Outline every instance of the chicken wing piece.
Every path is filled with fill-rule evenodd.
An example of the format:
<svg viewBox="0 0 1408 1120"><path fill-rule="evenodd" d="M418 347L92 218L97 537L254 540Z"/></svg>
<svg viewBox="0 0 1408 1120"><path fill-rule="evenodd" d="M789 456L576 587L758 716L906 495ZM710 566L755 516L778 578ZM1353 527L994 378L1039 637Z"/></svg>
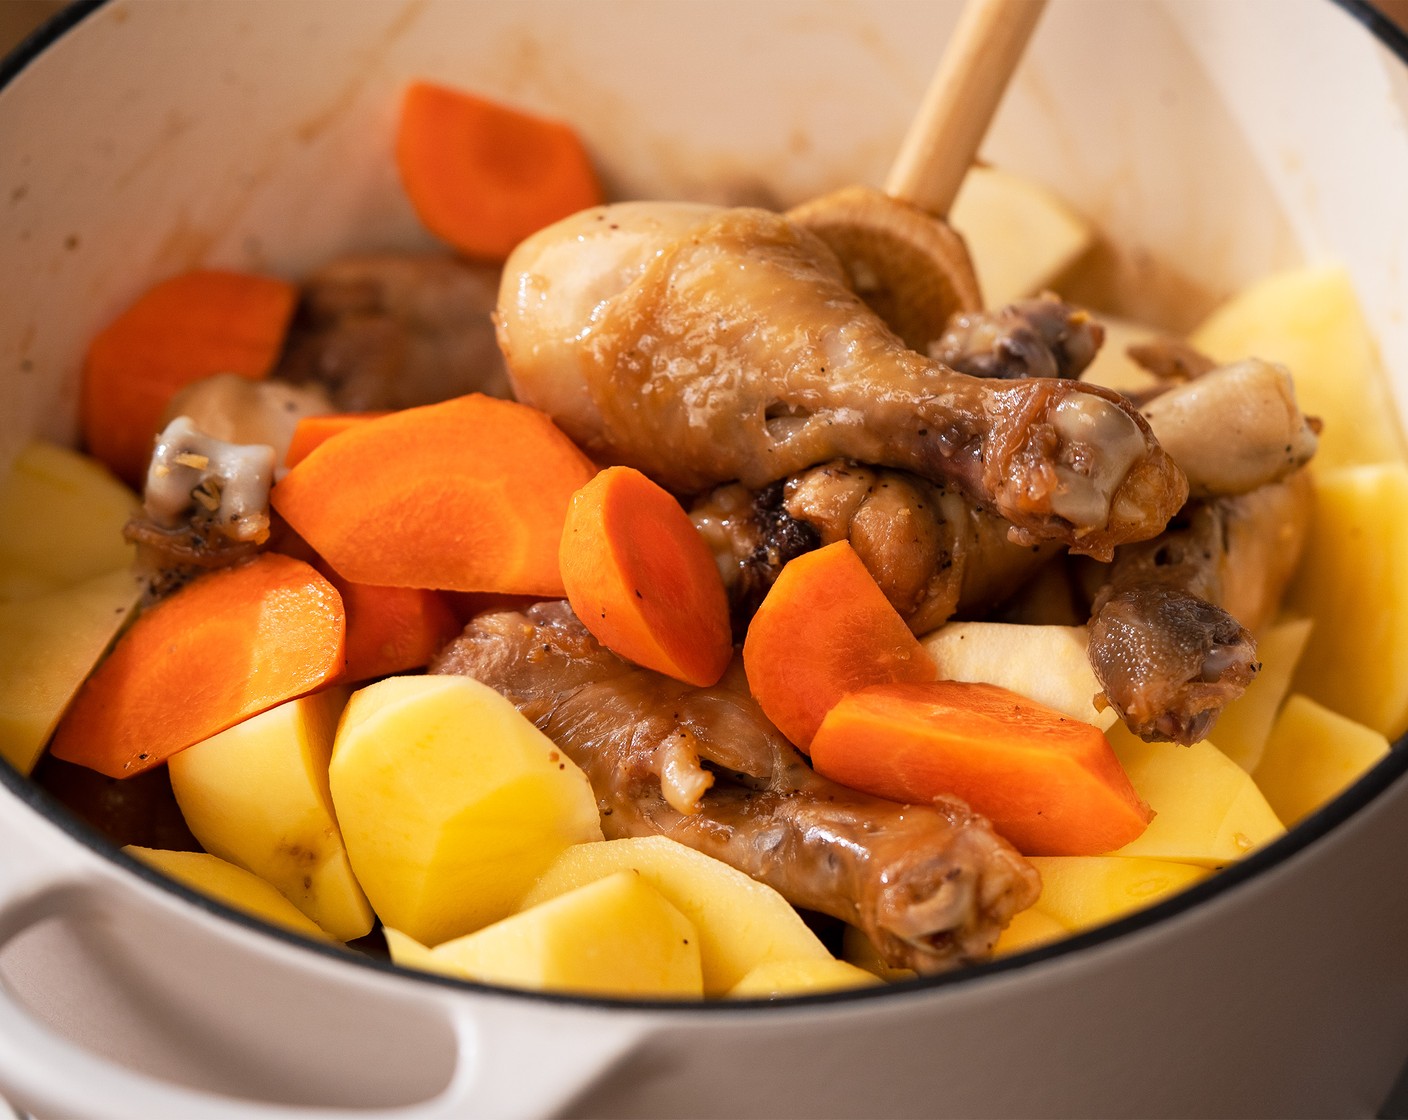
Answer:
<svg viewBox="0 0 1408 1120"><path fill-rule="evenodd" d="M854 792L817 776L758 710L737 667L715 688L697 689L627 663L597 645L565 603L542 603L520 612L495 612L479 615L433 664L430 671L471 675L504 694L587 773L599 802L604 833L610 837L662 834L705 852L774 887L796 906L833 915L862 929L893 966L935 972L984 958L1013 914L1035 902L1040 883L1032 866L960 802L911 807Z"/></svg>
<svg viewBox="0 0 1408 1120"><path fill-rule="evenodd" d="M1058 539L1077 551L1108 558L1116 544L1155 536L1184 501L1187 483L1134 409L1113 392L1063 379L975 379L905 347L848 287L837 258L817 237L766 210L629 202L585 211L525 240L507 263L497 311L499 338L517 397L546 411L595 458L634 465L679 494L695 494L736 479L753 489L836 457L907 470L931 481L950 483L1011 523L1018 544Z"/></svg>
<svg viewBox="0 0 1408 1120"><path fill-rule="evenodd" d="M916 634L927 633L957 613L982 612L1013 592L1060 547L1052 541L1036 546L1016 545L1007 538L1009 523L980 509L955 490L902 471L874 468L839 460L805 470L755 492L735 483L709 493L692 507L691 516L714 551L741 631L789 559L840 539L849 541L892 605Z"/></svg>
<svg viewBox="0 0 1408 1120"><path fill-rule="evenodd" d="M1106 697L1133 732L1150 741L1169 740L1187 744L1205 737L1224 706L1241 694L1259 669L1253 632L1271 621L1297 563L1306 536L1312 505L1311 483L1303 471L1244 495L1191 503L1161 538L1118 550L1109 581L1095 601L1090 625L1089 658Z"/></svg>

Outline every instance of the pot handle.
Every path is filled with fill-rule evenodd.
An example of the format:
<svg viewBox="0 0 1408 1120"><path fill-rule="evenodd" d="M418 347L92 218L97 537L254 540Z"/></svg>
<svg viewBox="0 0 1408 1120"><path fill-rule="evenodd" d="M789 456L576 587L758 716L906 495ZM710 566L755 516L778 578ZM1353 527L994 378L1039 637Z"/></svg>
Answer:
<svg viewBox="0 0 1408 1120"><path fill-rule="evenodd" d="M379 1120L466 1120L473 1117L524 1117L553 1115L640 1041L641 1028L573 1032L554 1046L554 1036L567 1033L544 1017L496 1017L492 1028L461 1007L450 1014L458 1043L457 1068L445 1090L429 1100L370 1113L360 1108L321 1108L228 1097L164 1081L116 1064L74 1044L36 1021L4 986L0 984L0 1076L11 1104L46 1115L109 1120L148 1120L180 1117L184 1120L365 1120L374 1114ZM541 1059L525 1060L525 1054L544 1055Z"/></svg>
<svg viewBox="0 0 1408 1120"><path fill-rule="evenodd" d="M641 1014L493 994L480 997L432 982L423 986L428 1000L437 1005L453 1038L454 1066L445 1088L428 1099L380 1110L297 1105L223 1095L181 1085L126 1067L68 1039L37 1018L0 975L0 1094L13 1105L41 1115L118 1120L180 1117L184 1120L368 1120L434 1120L479 1117L538 1117L554 1115L639 1043L648 1026ZM18 852L0 853L0 948L45 919L87 913L106 905L150 905L139 886L69 850L65 858L27 859L23 843ZM368 983L355 966L347 967L348 984ZM193 923L190 936L211 937L211 930ZM270 940L265 948L276 953L288 948Z"/></svg>

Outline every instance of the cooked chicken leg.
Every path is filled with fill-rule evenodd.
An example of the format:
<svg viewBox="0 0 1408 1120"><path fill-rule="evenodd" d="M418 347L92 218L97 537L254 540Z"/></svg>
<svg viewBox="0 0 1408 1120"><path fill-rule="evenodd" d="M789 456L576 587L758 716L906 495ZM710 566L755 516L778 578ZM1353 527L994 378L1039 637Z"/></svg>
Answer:
<svg viewBox="0 0 1408 1120"><path fill-rule="evenodd" d="M1206 736L1221 709L1244 690L1259 668L1252 632L1270 621L1297 563L1307 530L1312 503L1311 483L1303 471L1240 496L1191 503L1165 534L1152 541L1119 549L1108 583L1096 599L1090 624L1089 659L1107 698L1131 729L1145 739L1191 743Z"/></svg>
<svg viewBox="0 0 1408 1120"><path fill-rule="evenodd" d="M847 539L886 596L914 632L920 635L944 623L957 612L981 612L1011 594L1060 547L1055 542L1025 547L1007 540L1008 522L977 508L963 494L904 472L835 461L805 470L756 492L734 483L711 492L691 508L691 515L718 560L741 631L787 562L805 551Z"/></svg>
<svg viewBox="0 0 1408 1120"><path fill-rule="evenodd" d="M1040 887L1036 873L989 825L958 802L910 807L852 791L819 777L761 714L736 666L719 686L700 690L627 663L598 645L564 603L541 603L521 612L482 613L437 659L430 671L471 675L506 695L587 773L598 799L607 838L660 833L714 856L773 886L793 904L835 916L862 929L892 965L933 972L985 957L1011 916L1034 902Z"/></svg>
<svg viewBox="0 0 1408 1120"><path fill-rule="evenodd" d="M1155 536L1184 500L1187 483L1132 407L1112 392L1066 380L996 381L965 376L904 346L846 285L837 258L819 239L769 211L635 202L585 211L524 241L507 263L498 309L499 338L518 398L545 410L594 457L636 466L678 493L697 493L734 479L755 488L835 457L903 469L935 482L952 482L980 504L1010 521L1015 543L1063 540L1076 551L1107 558L1118 543Z"/></svg>

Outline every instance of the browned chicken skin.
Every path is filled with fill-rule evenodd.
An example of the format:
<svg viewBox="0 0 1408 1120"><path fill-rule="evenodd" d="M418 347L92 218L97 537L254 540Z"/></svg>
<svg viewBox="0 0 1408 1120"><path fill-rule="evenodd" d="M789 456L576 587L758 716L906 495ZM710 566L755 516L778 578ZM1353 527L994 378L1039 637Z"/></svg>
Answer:
<svg viewBox="0 0 1408 1120"><path fill-rule="evenodd" d="M291 382L324 385L339 411L398 409L428 404L473 391L507 397L508 385L491 318L500 275L493 265L465 261L446 253L389 252L357 254L335 259L305 280L290 338L276 376Z"/></svg>
<svg viewBox="0 0 1408 1120"><path fill-rule="evenodd" d="M788 560L817 547L847 539L892 605L915 633L926 633L958 613L982 612L1012 592L1059 547L1051 541L1037 546L1014 545L1006 535L1010 524L978 508L959 492L908 473L836 461L801 472L755 493L736 483L710 493L692 507L691 515L718 559L740 623L746 623Z"/></svg>
<svg viewBox="0 0 1408 1120"><path fill-rule="evenodd" d="M544 409L595 458L634 465L677 493L694 494L737 479L753 489L836 457L906 470L928 480L952 484L1011 523L1018 544L1060 539L1077 551L1106 558L1117 544L1156 535L1187 495L1184 476L1154 441L1143 419L1116 394L1072 381L1051 379L994 380L965 376L905 347L847 286L837 258L819 239L767 211L656 204L624 204L587 211L524 241L507 264L498 308L499 336L518 398Z"/></svg>
<svg viewBox="0 0 1408 1120"><path fill-rule="evenodd" d="M478 616L432 665L430 671L471 675L506 695L588 774L600 806L607 838L661 833L715 857L774 887L796 906L832 915L863 930L890 964L932 973L986 957L1011 916L1034 902L1040 888L1036 873L1009 845L960 803L908 807L851 791L819 777L760 713L737 669L715 688L698 689L626 663L597 644L564 603L543 603L520 612L495 612Z"/></svg>
<svg viewBox="0 0 1408 1120"><path fill-rule="evenodd" d="M1093 360L1104 341L1104 328L1087 313L1048 294L990 310L957 313L950 317L944 334L927 348L930 356L959 372L975 376L1007 379L1028 377L1077 378Z"/></svg>

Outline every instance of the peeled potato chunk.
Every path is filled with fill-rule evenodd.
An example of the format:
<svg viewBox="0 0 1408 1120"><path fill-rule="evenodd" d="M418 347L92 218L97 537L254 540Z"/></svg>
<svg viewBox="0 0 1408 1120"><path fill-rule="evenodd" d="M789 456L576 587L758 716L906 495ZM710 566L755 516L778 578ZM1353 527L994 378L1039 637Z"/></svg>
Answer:
<svg viewBox="0 0 1408 1120"><path fill-rule="evenodd" d="M725 994L761 963L778 960L828 962L834 958L783 897L772 888L718 860L662 836L610 840L568 848L554 861L524 898L523 906L532 906L619 871L632 870L639 874L696 925L706 995Z"/></svg>
<svg viewBox="0 0 1408 1120"><path fill-rule="evenodd" d="M1042 877L1043 891L1036 909L1055 922L1073 931L1088 929L1150 905L1207 877L1211 869L1193 864L1159 859L1113 855L1084 857L1032 857L1032 863Z"/></svg>
<svg viewBox="0 0 1408 1120"><path fill-rule="evenodd" d="M1395 740L1408 726L1408 589L1408 464L1393 463L1317 472L1316 508L1301 564L1288 592L1288 608L1319 620L1294 675L1293 689Z"/></svg>
<svg viewBox="0 0 1408 1120"><path fill-rule="evenodd" d="M166 876L216 900L259 919L309 937L327 941L328 935L290 903L277 889L254 874L208 853L160 850L128 845L123 851Z"/></svg>
<svg viewBox="0 0 1408 1120"><path fill-rule="evenodd" d="M335 687L279 705L170 757L168 764L172 787L189 829L206 850L256 874L273 885L324 930L345 941L366 935L373 927L373 913L352 871L334 813L327 776L335 728L348 694Z"/></svg>
<svg viewBox="0 0 1408 1120"><path fill-rule="evenodd" d="M123 568L49 593L0 604L0 755L23 775L32 771L68 703L136 608L141 591L140 581Z"/></svg>
<svg viewBox="0 0 1408 1120"><path fill-rule="evenodd" d="M1248 773L1206 740L1188 747L1143 742L1118 723L1106 733L1137 792L1155 812L1154 818L1142 835L1113 854L1120 856L1138 856L1217 867L1236 861L1285 832L1284 827Z"/></svg>
<svg viewBox="0 0 1408 1120"><path fill-rule="evenodd" d="M619 871L522 911L478 931L426 950L398 937L399 963L444 972L454 969L465 978L514 987L628 997L695 998L703 995L698 936L692 924L636 871Z"/></svg>
<svg viewBox="0 0 1408 1120"><path fill-rule="evenodd" d="M1092 228L1050 189L1025 177L991 167L977 166L970 168L950 210L950 223L966 240L986 306L997 307L1040 291L1079 257L1093 241Z"/></svg>
<svg viewBox="0 0 1408 1120"><path fill-rule="evenodd" d="M749 971L727 994L729 998L769 999L879 985L882 981L875 975L846 961L834 959L822 960L807 959L803 960L771 960L762 962Z"/></svg>
<svg viewBox="0 0 1408 1120"><path fill-rule="evenodd" d="M57 590L131 565L135 549L123 539L122 528L139 507L137 496L101 463L78 452L38 440L25 446L0 480L0 535L0 602Z"/></svg>
<svg viewBox="0 0 1408 1120"><path fill-rule="evenodd" d="M1273 626L1257 637L1257 656L1261 669L1242 695L1230 703L1219 716L1213 730L1219 749L1248 772L1254 772L1262 755L1273 724L1289 690L1294 672L1314 626L1312 619L1294 619Z"/></svg>
<svg viewBox="0 0 1408 1120"><path fill-rule="evenodd" d="M568 845L602 838L595 799L585 774L500 694L467 676L405 676L388 678L353 693L336 735L329 772L332 798L352 868L376 914L387 924L430 946L484 927L510 914L537 877Z"/></svg>
<svg viewBox="0 0 1408 1120"><path fill-rule="evenodd" d="M1291 696L1271 731L1264 754L1253 775L1272 807L1289 826L1306 817L1348 787L1389 752L1389 742L1383 734L1336 713L1302 695Z"/></svg>
<svg viewBox="0 0 1408 1120"><path fill-rule="evenodd" d="M1088 632L1086 626L1030 625L996 622L951 622L925 636L921 642L937 666L939 679L987 683L1004 687L1052 709L1106 730L1119 718L1113 708L1097 711L1092 699L1103 690L1091 669L1088 656Z"/></svg>
<svg viewBox="0 0 1408 1120"><path fill-rule="evenodd" d="M1018 913L999 937L993 951L995 957L1037 948L1071 935L1076 930L1035 907ZM1062 858L1081 859L1106 857L1046 857L1055 859Z"/></svg>

